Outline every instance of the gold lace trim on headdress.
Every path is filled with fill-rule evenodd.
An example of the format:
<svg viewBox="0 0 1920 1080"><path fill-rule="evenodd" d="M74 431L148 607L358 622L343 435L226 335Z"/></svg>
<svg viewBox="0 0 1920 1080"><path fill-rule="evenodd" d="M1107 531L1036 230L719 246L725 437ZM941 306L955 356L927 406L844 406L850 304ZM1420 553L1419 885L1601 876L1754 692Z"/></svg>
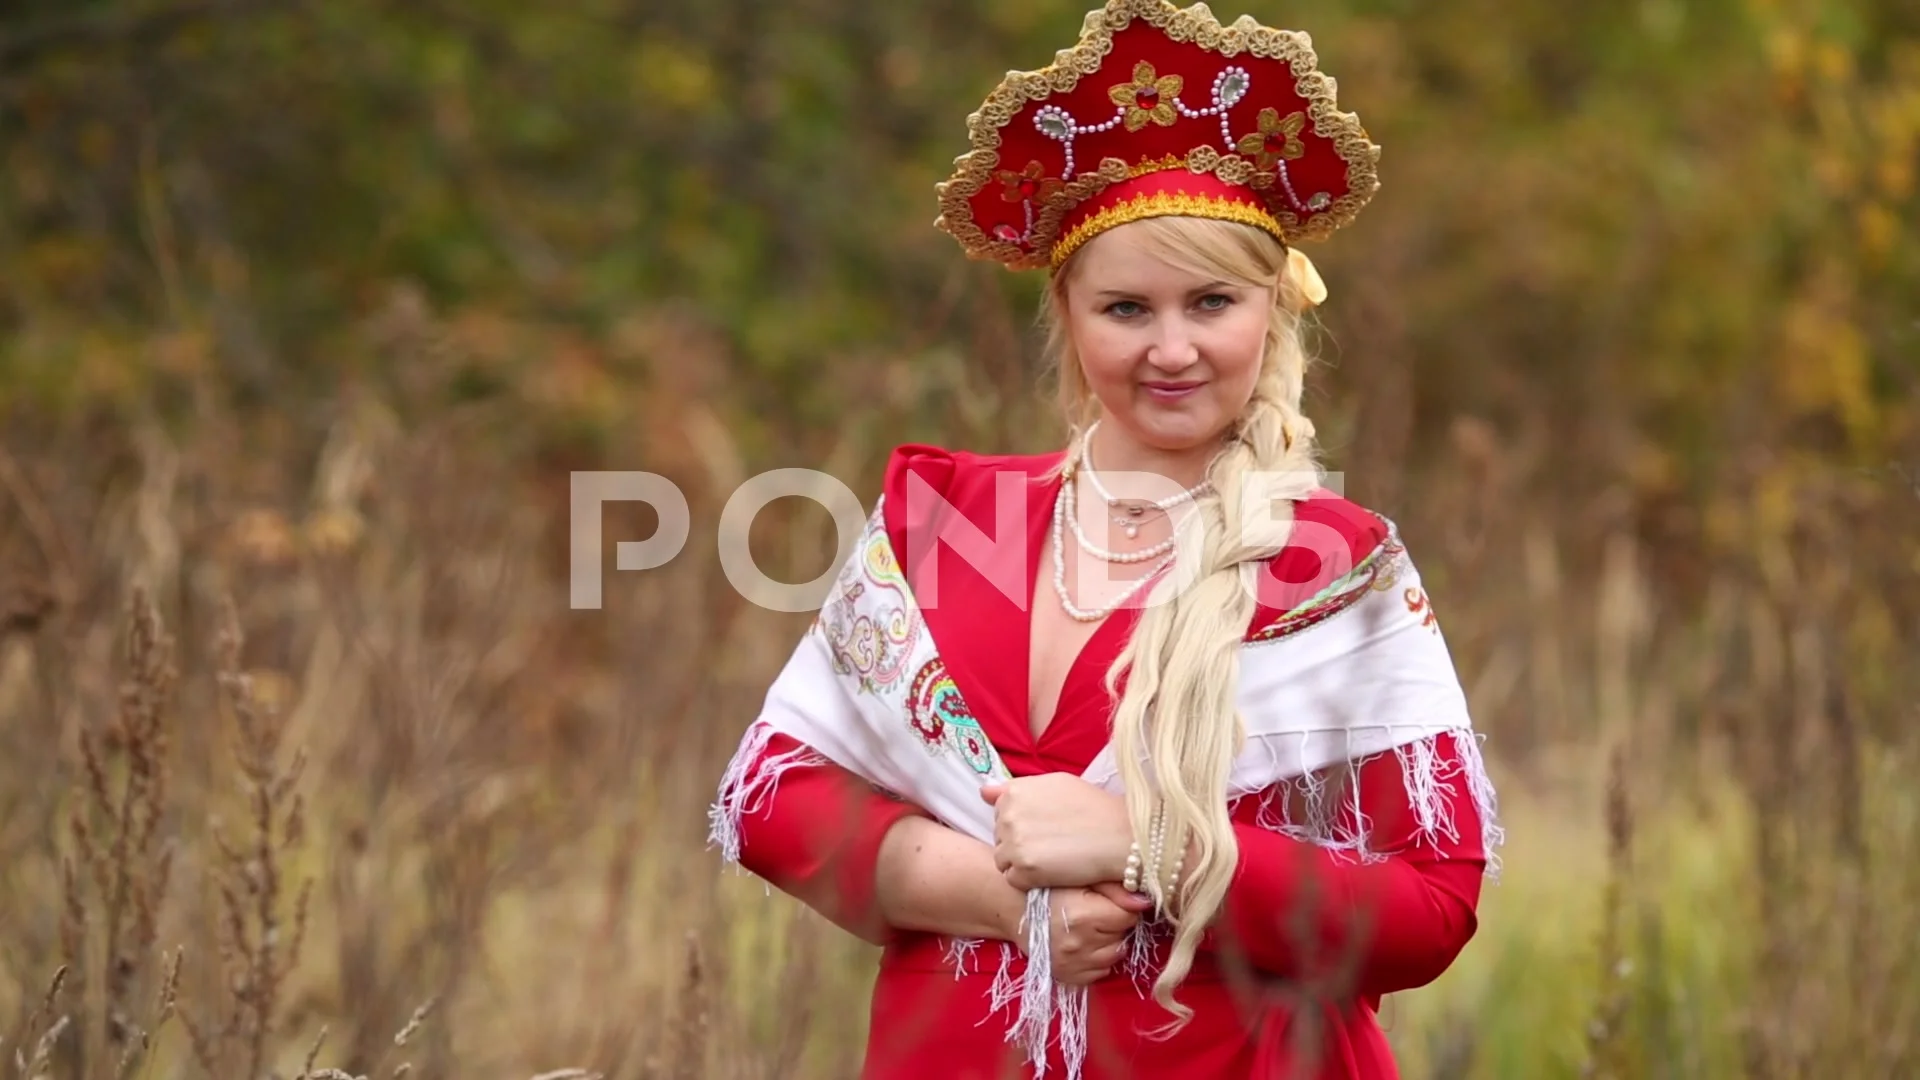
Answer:
<svg viewBox="0 0 1920 1080"><path fill-rule="evenodd" d="M1285 231L1273 214L1246 202L1207 195L1162 191L1141 194L1100 210L1078 223L1055 243L1052 252L1052 264L1056 269L1076 250L1094 236L1113 227L1157 216L1183 215L1235 222L1261 228L1285 242Z"/></svg>

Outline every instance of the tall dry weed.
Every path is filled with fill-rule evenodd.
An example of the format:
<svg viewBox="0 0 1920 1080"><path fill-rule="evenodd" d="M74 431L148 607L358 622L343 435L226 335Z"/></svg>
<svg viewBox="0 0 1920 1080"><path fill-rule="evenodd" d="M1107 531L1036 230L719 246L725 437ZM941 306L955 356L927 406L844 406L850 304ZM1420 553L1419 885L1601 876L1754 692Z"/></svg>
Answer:
<svg viewBox="0 0 1920 1080"><path fill-rule="evenodd" d="M1609 758L1606 794L1607 875L1601 907L1602 929L1599 945L1600 970L1597 979L1596 1003L1586 1033L1587 1057L1580 1075L1591 1080L1626 1080L1633 1075L1625 1031L1631 999L1634 962L1627 937L1634 896L1632 855L1633 817L1628 786L1627 754L1617 746Z"/></svg>
<svg viewBox="0 0 1920 1080"><path fill-rule="evenodd" d="M230 838L219 819L210 822L210 836L220 858L213 875L219 897L216 947L229 1000L219 1012L195 1020L197 1009L182 1007L181 1014L196 1060L210 1075L262 1076L280 1036L281 1010L286 984L298 963L307 928L312 879L301 880L296 890L288 890L286 863L305 835L305 803L297 788L307 761L302 751L283 754L281 725L273 709L262 703L240 664L242 633L231 603L223 605L217 680L235 727L231 745L241 790L244 838Z"/></svg>
<svg viewBox="0 0 1920 1080"><path fill-rule="evenodd" d="M135 1019L141 994L159 964L158 919L172 873L175 847L162 830L168 813L169 739L174 690L173 643L144 593L135 592L130 604L118 709L105 727L82 726L78 740L84 780L69 820L71 847L62 860L63 916L60 941L70 972L60 1000L79 1017L63 1063L77 1075L101 1073L108 1061L131 1061L167 1018L178 969L177 955L155 1016Z"/></svg>

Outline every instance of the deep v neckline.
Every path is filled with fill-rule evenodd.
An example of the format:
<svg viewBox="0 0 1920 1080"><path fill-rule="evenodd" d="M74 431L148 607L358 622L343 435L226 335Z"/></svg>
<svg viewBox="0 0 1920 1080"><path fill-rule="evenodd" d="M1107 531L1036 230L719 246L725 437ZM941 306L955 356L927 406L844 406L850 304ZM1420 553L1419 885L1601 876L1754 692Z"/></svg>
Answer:
<svg viewBox="0 0 1920 1080"><path fill-rule="evenodd" d="M1082 667L1098 646L1107 655L1118 655L1106 637L1119 631L1115 624L1131 624L1138 610L1126 606L1111 612L1080 642L1065 665L1047 712L1045 725L1036 735L1034 725L1036 700L1033 685L1036 640L1035 623L1041 605L1060 602L1052 582L1042 577L1053 558L1052 521L1055 503L1066 477L1055 475L1050 483L1035 486L1034 502L1029 504L1027 587L1028 607L1021 621L1020 654L1020 725L1029 747L1037 751L1055 741L1054 735L1061 727L1061 709L1082 677Z"/></svg>
<svg viewBox="0 0 1920 1080"><path fill-rule="evenodd" d="M913 527L940 529L931 509L916 511L909 522L909 478L915 466L904 462L888 480L888 531L915 594L925 594L937 574L945 580L940 599L922 609L923 624L940 650L940 672L953 682L988 735L1018 775L1084 768L1108 741L1108 696L1100 684L1103 667L1118 653L1119 638L1138 616L1137 610L1123 609L1108 616L1082 644L1064 670L1043 729L1034 734L1035 695L1033 685L1036 604L1058 603L1048 579L1051 509L1059 490L1058 457L968 459L956 454L950 467L930 452L924 479L985 537L997 536L995 505L998 475L1010 471L1023 472L1025 519L1007 523L1020 531L1021 544L993 544L988 559L1012 558L1017 563L973 565L972 556L946 543L935 543L910 560L907 538Z"/></svg>

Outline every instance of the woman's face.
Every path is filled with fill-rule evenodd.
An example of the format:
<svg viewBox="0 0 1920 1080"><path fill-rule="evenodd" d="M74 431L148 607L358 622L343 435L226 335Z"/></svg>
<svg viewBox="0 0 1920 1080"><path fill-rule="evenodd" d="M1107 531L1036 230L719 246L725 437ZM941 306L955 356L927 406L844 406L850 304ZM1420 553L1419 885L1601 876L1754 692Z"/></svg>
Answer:
<svg viewBox="0 0 1920 1080"><path fill-rule="evenodd" d="M1067 326L1089 387L1108 423L1146 450L1173 454L1213 447L1242 412L1256 387L1273 299L1271 290L1225 283L1170 264L1145 250L1128 224L1104 232L1081 249L1076 269L1066 288Z"/></svg>

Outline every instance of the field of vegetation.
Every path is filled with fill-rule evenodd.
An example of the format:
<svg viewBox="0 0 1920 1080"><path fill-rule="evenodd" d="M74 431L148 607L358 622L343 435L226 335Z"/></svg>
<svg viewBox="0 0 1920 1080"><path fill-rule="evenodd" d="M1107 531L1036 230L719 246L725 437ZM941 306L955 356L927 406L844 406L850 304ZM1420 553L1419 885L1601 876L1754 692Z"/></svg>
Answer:
<svg viewBox="0 0 1920 1080"><path fill-rule="evenodd" d="M1058 443L1031 327L1039 283L968 263L929 223L966 114L1006 69L1040 67L1079 30L1083 0L568 0L22 0L0 15L0 1074L28 1077L848 1077L858 1061L874 953L704 849L705 811L722 765L806 619L742 602L716 557L719 510L741 480L773 467L822 468L870 500L888 448L905 440L1029 452ZM1383 152L1383 191L1358 224L1313 254L1330 287L1308 406L1349 495L1397 520L1429 584L1495 768L1511 843L1473 945L1436 985L1390 998L1383 1014L1410 1078L1900 1078L1920 1069L1920 671L1920 9L1905 0L1243 1L1264 22L1306 29ZM619 573L611 546L655 527L642 505L608 506L603 608L570 608L569 473L648 469L689 495L693 536L667 567ZM826 512L787 498L753 524L759 565L787 582L820 574L834 546Z"/></svg>

